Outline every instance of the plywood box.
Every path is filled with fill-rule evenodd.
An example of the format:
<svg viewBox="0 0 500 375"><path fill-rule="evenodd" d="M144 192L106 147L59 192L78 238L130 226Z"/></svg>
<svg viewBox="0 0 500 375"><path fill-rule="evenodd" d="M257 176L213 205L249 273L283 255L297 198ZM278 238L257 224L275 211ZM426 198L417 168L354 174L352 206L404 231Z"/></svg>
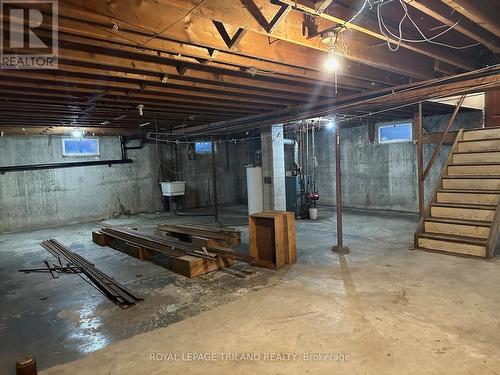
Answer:
<svg viewBox="0 0 500 375"><path fill-rule="evenodd" d="M294 214L290 212L266 211L265 212L254 214L249 217L249 227L250 255L256 259L255 265L270 268L278 269L287 264L292 264L296 262L295 220Z"/></svg>

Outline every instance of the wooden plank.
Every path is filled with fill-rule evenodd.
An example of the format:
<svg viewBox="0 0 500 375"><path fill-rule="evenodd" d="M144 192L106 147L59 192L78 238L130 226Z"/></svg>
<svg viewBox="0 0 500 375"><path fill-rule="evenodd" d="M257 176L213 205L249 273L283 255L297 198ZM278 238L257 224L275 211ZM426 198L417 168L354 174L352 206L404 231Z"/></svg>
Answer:
<svg viewBox="0 0 500 375"><path fill-rule="evenodd" d="M468 237L481 238L485 239L489 237L490 231L490 227L454 224L444 223L435 222L426 220L424 226L425 232L440 233L452 235L463 236Z"/></svg>
<svg viewBox="0 0 500 375"><path fill-rule="evenodd" d="M108 246L116 250L118 250L138 259L142 260L146 260L152 257L154 253L140 246L128 243L124 241L114 238L110 237L108 241Z"/></svg>
<svg viewBox="0 0 500 375"><path fill-rule="evenodd" d="M487 140L463 141L458 143L458 152L479 151L500 151L500 139L491 139Z"/></svg>
<svg viewBox="0 0 500 375"><path fill-rule="evenodd" d="M419 238L418 243L419 247L430 250L437 250L446 252L484 257L486 256L486 250L485 246L474 245L470 244L462 243L455 243L437 240L425 238Z"/></svg>
<svg viewBox="0 0 500 375"><path fill-rule="evenodd" d="M496 176L500 175L500 164L486 165L475 165L471 164L467 165L452 165L454 164L448 166L448 173L450 176L453 175L459 176L460 175L486 175L484 176L492 175Z"/></svg>
<svg viewBox="0 0 500 375"><path fill-rule="evenodd" d="M467 153L455 153L453 156L453 163L464 163L485 162L496 162L500 163L500 152L469 152Z"/></svg>
<svg viewBox="0 0 500 375"><path fill-rule="evenodd" d="M467 208L449 207L431 206L431 213L432 217L436 217L451 218L468 220L491 221L493 220L495 214L494 210L479 209Z"/></svg>
<svg viewBox="0 0 500 375"><path fill-rule="evenodd" d="M457 178L444 178L443 181L443 189L460 189L487 190L500 190L500 178L463 178L465 179Z"/></svg>
<svg viewBox="0 0 500 375"><path fill-rule="evenodd" d="M98 230L94 230L93 232L92 230L92 238L93 242L101 246L108 246L109 241L109 237L105 234Z"/></svg>
<svg viewBox="0 0 500 375"><path fill-rule="evenodd" d="M474 130L465 130L463 133L463 141L476 140L489 139L496 138L500 139L500 128L494 127L496 128L487 129L489 128ZM492 91L493 94L496 91ZM499 100L499 104L500 106L500 102Z"/></svg>
<svg viewBox="0 0 500 375"><path fill-rule="evenodd" d="M171 270L174 272L190 278L196 277L231 265L235 262L226 258L218 257L216 259L212 260L201 258L194 257L189 255L178 257L174 257L170 258L170 262Z"/></svg>
<svg viewBox="0 0 500 375"><path fill-rule="evenodd" d="M499 196L496 194L486 194L464 193L455 193L437 192L437 201L445 203L456 203L479 204L497 204L499 200Z"/></svg>

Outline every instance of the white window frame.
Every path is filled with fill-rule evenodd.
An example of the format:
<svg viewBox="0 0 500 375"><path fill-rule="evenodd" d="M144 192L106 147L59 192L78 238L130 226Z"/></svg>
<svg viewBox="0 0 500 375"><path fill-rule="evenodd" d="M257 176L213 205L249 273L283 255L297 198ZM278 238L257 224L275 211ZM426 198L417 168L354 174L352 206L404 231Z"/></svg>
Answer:
<svg viewBox="0 0 500 375"><path fill-rule="evenodd" d="M62 138L62 144L63 156L81 157L92 156L100 156L100 143L98 138L81 138L83 139L75 138ZM97 145L97 149L96 153L77 153L67 152L66 149L66 145L65 141L69 141L68 140L72 141L77 140L91 140L96 141Z"/></svg>
<svg viewBox="0 0 500 375"><path fill-rule="evenodd" d="M200 152L196 151L196 144L199 143L208 143L212 144L212 148L213 146L216 154L217 152L217 143L213 143L209 141L208 142L204 141L197 141L193 143L193 145L194 153L197 155L211 155L212 153L212 151L211 150L207 152Z"/></svg>
<svg viewBox="0 0 500 375"><path fill-rule="evenodd" d="M378 143L381 144L402 143L403 143L413 142L413 124L410 120L406 122L401 122L383 125L379 125L377 130L378 136ZM410 125L411 132L410 133L410 139L405 139L385 140L386 141L381 140L381 129L385 128L403 126L407 126L405 125Z"/></svg>

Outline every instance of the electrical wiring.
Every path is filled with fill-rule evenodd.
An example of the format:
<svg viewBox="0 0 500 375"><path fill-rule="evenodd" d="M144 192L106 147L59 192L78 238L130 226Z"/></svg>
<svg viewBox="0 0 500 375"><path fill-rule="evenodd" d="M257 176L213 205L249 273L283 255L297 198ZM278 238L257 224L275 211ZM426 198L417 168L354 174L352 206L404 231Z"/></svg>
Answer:
<svg viewBox="0 0 500 375"><path fill-rule="evenodd" d="M161 31L157 32L147 40L140 45L139 48L144 46L154 39L168 30L175 25L180 22L188 16L205 2L205 0L201 0L198 4L191 8L188 12L184 14L185 15L167 26L163 29Z"/></svg>
<svg viewBox="0 0 500 375"><path fill-rule="evenodd" d="M341 28L345 28L347 24L348 24L354 21L362 12L365 9L366 5L370 3L369 0L364 0L364 1L361 7L349 20L344 22ZM370 5L371 7L371 4Z"/></svg>
<svg viewBox="0 0 500 375"><path fill-rule="evenodd" d="M382 6L384 5L384 1L382 0L377 3L377 18L380 31L387 39L388 49L394 52L399 49L401 42L414 43L421 43L426 42L445 47L460 50L470 48L478 45L481 43L477 43L463 46L455 46L445 43L440 42L433 40L454 29L458 25L459 21L438 34L431 37L426 36L418 25L413 19L409 13L408 8L404 1L405 0L398 0L404 12L404 14L398 25L398 29L399 35L394 34L385 23L382 13ZM405 20L409 20L414 27L422 37L424 39L409 39L403 37L403 33L402 26ZM389 35L397 39L396 43L391 43Z"/></svg>

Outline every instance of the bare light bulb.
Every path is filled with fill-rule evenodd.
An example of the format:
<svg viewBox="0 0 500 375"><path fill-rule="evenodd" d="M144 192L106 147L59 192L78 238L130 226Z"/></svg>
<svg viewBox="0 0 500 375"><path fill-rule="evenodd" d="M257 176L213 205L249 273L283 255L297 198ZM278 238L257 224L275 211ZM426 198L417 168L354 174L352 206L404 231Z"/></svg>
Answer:
<svg viewBox="0 0 500 375"><path fill-rule="evenodd" d="M330 72L334 72L338 71L340 67L340 63L338 59L335 55L328 55L327 59L325 61L324 65L326 70Z"/></svg>
<svg viewBox="0 0 500 375"><path fill-rule="evenodd" d="M335 123L331 120L329 120L326 125L326 128L330 130L334 128L335 127Z"/></svg>

